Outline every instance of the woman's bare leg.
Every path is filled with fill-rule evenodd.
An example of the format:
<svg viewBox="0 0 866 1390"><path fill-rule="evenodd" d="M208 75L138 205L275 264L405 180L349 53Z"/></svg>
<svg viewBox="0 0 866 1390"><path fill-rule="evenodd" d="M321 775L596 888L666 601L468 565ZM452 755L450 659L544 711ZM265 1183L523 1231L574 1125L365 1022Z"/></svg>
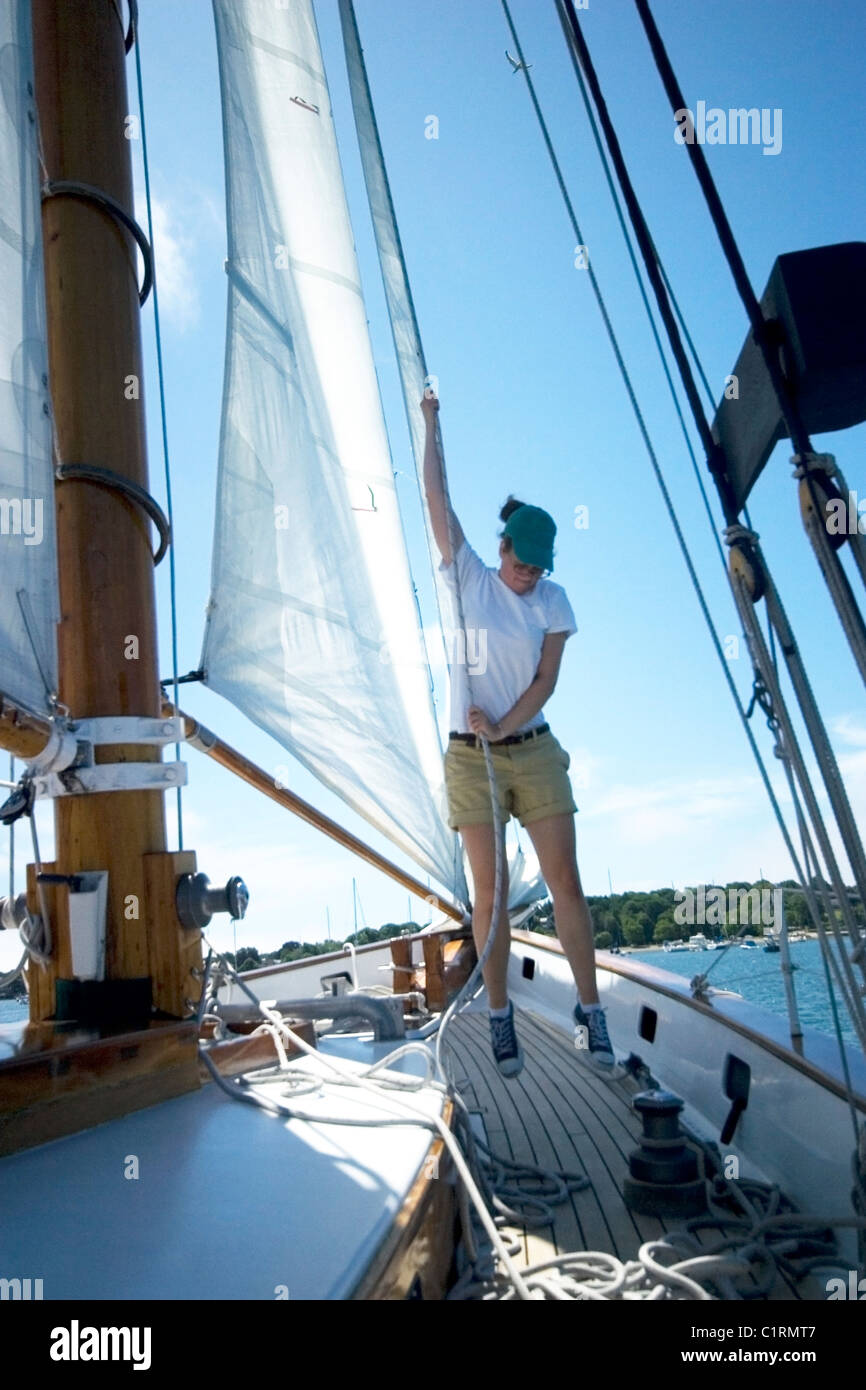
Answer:
<svg viewBox="0 0 866 1390"><path fill-rule="evenodd" d="M495 884L495 849L494 828L492 824L463 826L459 830L465 844L470 863L473 882L473 901L472 930L477 952L480 958L490 930ZM507 1005L506 977L510 947L510 929L507 911L508 887L508 871L503 828L502 863L502 885L499 920L494 946L483 972L491 1009L501 1009Z"/></svg>
<svg viewBox="0 0 866 1390"><path fill-rule="evenodd" d="M538 856L540 868L553 900L556 932L570 965L576 983L581 1005L598 1004L592 924L591 916L580 882L576 859L574 813L562 813L532 822L526 826Z"/></svg>

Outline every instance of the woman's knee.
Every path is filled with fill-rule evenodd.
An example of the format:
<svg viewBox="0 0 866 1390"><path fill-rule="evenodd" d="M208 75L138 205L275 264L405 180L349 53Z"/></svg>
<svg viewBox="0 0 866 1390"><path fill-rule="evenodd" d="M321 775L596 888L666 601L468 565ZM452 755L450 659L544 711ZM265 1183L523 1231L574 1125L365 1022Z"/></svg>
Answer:
<svg viewBox="0 0 866 1390"><path fill-rule="evenodd" d="M496 878L496 852L493 826L486 825L460 828L469 859L475 898L483 894L492 899ZM508 868L505 847L503 842L501 860L501 871L503 883L508 882Z"/></svg>
<svg viewBox="0 0 866 1390"><path fill-rule="evenodd" d="M565 866L560 872L545 877L549 891L555 903L557 899L564 901L578 901L584 896L578 873L574 867Z"/></svg>
<svg viewBox="0 0 866 1390"><path fill-rule="evenodd" d="M477 921L491 920L493 909L493 883L486 884L475 884L475 891L473 897L473 915ZM507 915L509 908L509 887L506 880L499 895L499 913Z"/></svg>

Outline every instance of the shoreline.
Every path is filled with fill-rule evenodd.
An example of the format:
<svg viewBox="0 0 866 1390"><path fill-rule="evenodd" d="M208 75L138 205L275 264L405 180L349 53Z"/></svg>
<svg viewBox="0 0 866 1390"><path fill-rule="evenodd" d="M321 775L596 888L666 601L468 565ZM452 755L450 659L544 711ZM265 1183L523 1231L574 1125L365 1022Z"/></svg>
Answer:
<svg viewBox="0 0 866 1390"><path fill-rule="evenodd" d="M664 954L671 954L665 948L663 944L655 943L649 943L641 946L621 946L617 953L624 955L648 952L658 952ZM794 933L788 932L788 938L789 944L807 940L819 940L818 932L798 929ZM737 947L746 938L732 938L727 942L719 938L714 938L719 944ZM774 940L774 936L765 935L748 938L762 944L765 940ZM703 947L687 948L695 953L699 953L708 948ZM601 948L596 946L596 951L602 950L608 952L612 951L610 947ZM841 933L847 937L847 932Z"/></svg>

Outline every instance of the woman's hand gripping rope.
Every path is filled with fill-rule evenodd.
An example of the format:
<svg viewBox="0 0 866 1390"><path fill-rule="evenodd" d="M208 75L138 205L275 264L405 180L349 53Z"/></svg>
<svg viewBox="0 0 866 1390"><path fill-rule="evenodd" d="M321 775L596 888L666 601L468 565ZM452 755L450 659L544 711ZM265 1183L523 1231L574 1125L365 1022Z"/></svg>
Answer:
<svg viewBox="0 0 866 1390"><path fill-rule="evenodd" d="M468 721L472 732L478 735L483 735L491 742L497 742L505 737L501 724L493 724L484 710L478 706L472 705L468 711Z"/></svg>

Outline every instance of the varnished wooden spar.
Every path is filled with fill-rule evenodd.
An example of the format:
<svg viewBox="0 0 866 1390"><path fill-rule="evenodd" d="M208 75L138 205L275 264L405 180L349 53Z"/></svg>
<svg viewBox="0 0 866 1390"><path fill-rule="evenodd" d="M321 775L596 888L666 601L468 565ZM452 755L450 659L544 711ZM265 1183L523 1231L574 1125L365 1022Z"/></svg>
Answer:
<svg viewBox="0 0 866 1390"><path fill-rule="evenodd" d="M48 742L51 732L51 726L48 720L25 711L0 692L0 747L22 760L32 759L42 752Z"/></svg>
<svg viewBox="0 0 866 1390"><path fill-rule="evenodd" d="M141 356L137 254L132 236L105 210L67 192L43 201L43 237L50 380L60 462L107 468L148 490ZM61 616L58 632L61 699L74 718L118 715L159 716L160 707L152 550L148 521L117 490L76 479L57 483L56 504ZM200 962L200 949L190 950L173 910L174 879L195 860L167 855L163 794L148 790L65 796L55 802L56 873L68 875L80 870L108 870L106 979L152 979L154 1003L178 1018L190 1013L185 999L196 992L188 967ZM85 184L105 192L132 215L133 200L123 31L118 8L104 0L32 0L35 90L47 178ZM32 966L29 978L40 977L31 1000L31 1017L45 1017L53 1011L59 963L69 961L68 889L59 884L52 930L57 952L46 971ZM158 749L130 745L97 750L97 761L156 762Z"/></svg>
<svg viewBox="0 0 866 1390"><path fill-rule="evenodd" d="M179 716L184 719L186 738L199 750L283 807L289 810L398 882L407 889L456 921L463 923L463 911L405 872L295 794L277 785L271 776L184 712L165 701L161 710L165 717Z"/></svg>

